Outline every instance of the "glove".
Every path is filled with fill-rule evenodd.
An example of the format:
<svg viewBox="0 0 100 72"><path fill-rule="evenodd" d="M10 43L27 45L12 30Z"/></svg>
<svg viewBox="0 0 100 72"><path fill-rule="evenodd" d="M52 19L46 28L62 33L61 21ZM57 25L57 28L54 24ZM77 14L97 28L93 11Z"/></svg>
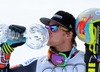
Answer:
<svg viewBox="0 0 100 72"><path fill-rule="evenodd" d="M3 53L10 54L13 52L15 47L23 45L26 41L26 40L25 36L23 39L19 41L15 40L13 41L8 39L8 40L1 45L2 49L1 49Z"/></svg>
<svg viewBox="0 0 100 72"><path fill-rule="evenodd" d="M8 40L5 42L1 44L1 50L3 53L10 54L13 52L15 47L23 45L26 41L26 39L27 38L23 37L23 33L25 32L26 28L22 26L14 25L10 25L8 31Z"/></svg>

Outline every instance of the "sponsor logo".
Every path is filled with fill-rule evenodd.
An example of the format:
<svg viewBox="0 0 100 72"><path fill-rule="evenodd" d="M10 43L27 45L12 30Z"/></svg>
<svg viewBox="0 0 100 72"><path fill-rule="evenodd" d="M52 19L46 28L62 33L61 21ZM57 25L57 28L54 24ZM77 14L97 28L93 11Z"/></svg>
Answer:
<svg viewBox="0 0 100 72"><path fill-rule="evenodd" d="M37 58L34 58L30 59L25 62L24 62L23 66L26 66L30 64L34 61L38 59Z"/></svg>
<svg viewBox="0 0 100 72"><path fill-rule="evenodd" d="M62 16L56 14L52 17L55 17L61 19L62 19Z"/></svg>

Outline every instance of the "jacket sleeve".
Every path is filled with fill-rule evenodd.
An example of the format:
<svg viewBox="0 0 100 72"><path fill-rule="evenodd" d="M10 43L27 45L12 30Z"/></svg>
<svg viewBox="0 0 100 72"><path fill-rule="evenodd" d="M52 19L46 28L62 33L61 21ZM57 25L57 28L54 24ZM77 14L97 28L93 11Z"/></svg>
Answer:
<svg viewBox="0 0 100 72"><path fill-rule="evenodd" d="M21 66L16 68L10 69L10 72L36 72L37 60L33 61L30 65L26 66Z"/></svg>

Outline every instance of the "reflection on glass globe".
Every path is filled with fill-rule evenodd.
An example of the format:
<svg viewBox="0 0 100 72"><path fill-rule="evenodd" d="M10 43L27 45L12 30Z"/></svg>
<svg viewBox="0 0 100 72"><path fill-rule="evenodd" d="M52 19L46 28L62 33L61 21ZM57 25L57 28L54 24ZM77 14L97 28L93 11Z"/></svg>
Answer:
<svg viewBox="0 0 100 72"><path fill-rule="evenodd" d="M46 45L48 41L49 36L48 33L47 29L42 25L40 24L35 24L31 25L27 30L27 33L26 38L27 38L26 42L27 46L28 46L33 49L39 49Z"/></svg>
<svg viewBox="0 0 100 72"><path fill-rule="evenodd" d="M0 24L0 44L4 42L6 42L7 38L7 32L8 26L4 24Z"/></svg>

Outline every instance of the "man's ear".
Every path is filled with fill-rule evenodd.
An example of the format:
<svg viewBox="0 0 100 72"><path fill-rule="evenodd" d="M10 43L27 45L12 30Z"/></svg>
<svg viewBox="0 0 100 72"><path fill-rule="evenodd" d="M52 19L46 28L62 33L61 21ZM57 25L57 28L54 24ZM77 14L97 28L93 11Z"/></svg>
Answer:
<svg viewBox="0 0 100 72"><path fill-rule="evenodd" d="M73 32L72 31L68 31L70 32L67 32L66 36L68 37L72 37L73 36Z"/></svg>
<svg viewBox="0 0 100 72"><path fill-rule="evenodd" d="M70 31L66 34L66 38L68 39L72 39L73 35L73 33L74 32Z"/></svg>

